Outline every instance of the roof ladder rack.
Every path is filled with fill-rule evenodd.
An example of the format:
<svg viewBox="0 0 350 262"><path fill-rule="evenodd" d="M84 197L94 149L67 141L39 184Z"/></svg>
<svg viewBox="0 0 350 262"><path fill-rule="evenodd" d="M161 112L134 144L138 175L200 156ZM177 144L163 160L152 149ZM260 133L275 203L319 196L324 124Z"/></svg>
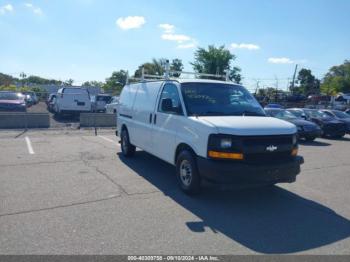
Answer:
<svg viewBox="0 0 350 262"><path fill-rule="evenodd" d="M130 77L127 71L126 82L126 84L129 84L130 80L131 79L138 80L141 82L150 81L163 80L167 80L179 78L180 77L175 77L172 75L179 75L183 74L188 75L193 75L196 77L209 77L213 78L222 79L225 81L229 82L230 80L230 70L225 70L225 75L213 74L202 73L194 72L182 71L170 70L170 65L169 60L166 60L166 62L164 66L164 74L162 75L145 74L145 69L142 65L141 70L141 77Z"/></svg>

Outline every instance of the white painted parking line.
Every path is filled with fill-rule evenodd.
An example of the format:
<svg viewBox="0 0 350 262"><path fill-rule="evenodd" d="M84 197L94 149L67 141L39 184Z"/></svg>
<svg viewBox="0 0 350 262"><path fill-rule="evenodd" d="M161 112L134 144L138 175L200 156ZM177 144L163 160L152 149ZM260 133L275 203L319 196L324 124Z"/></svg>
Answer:
<svg viewBox="0 0 350 262"><path fill-rule="evenodd" d="M30 140L29 137L26 136L25 139L27 146L29 154L35 154L35 152L34 151Z"/></svg>
<svg viewBox="0 0 350 262"><path fill-rule="evenodd" d="M104 136L99 135L98 137L99 137L105 140L114 144L118 146L120 146L120 144L118 142Z"/></svg>

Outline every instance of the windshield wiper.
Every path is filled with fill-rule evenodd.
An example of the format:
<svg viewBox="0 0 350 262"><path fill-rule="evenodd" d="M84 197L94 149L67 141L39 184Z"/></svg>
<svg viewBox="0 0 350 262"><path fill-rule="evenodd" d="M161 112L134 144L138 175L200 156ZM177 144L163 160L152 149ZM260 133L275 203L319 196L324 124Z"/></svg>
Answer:
<svg viewBox="0 0 350 262"><path fill-rule="evenodd" d="M241 115L244 116L264 116L266 115L257 112L246 110L245 110L241 112Z"/></svg>
<svg viewBox="0 0 350 262"><path fill-rule="evenodd" d="M191 115L196 116L247 116L264 116L266 115L257 112L246 110L247 111L237 112L232 112L228 113L216 111L209 111L203 112L196 114L192 113Z"/></svg>

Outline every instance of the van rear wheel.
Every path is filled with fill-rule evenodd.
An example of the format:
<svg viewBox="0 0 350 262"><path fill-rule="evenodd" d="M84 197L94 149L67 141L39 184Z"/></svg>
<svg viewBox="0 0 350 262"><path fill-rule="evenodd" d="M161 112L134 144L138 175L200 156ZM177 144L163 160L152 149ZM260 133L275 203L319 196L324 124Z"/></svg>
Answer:
<svg viewBox="0 0 350 262"><path fill-rule="evenodd" d="M191 195L198 194L200 190L200 175L198 171L197 165L194 154L187 150L185 150L181 152L177 158L176 165L176 173L179 185L182 190L187 194Z"/></svg>
<svg viewBox="0 0 350 262"><path fill-rule="evenodd" d="M131 157L135 154L136 148L135 146L130 143L128 132L126 129L123 129L121 133L121 146L122 154L126 157Z"/></svg>

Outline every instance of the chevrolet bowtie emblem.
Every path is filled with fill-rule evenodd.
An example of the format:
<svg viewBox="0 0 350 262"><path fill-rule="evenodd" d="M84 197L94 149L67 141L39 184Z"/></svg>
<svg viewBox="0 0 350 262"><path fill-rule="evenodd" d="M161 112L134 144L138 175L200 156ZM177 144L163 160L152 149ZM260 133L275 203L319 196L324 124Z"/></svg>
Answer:
<svg viewBox="0 0 350 262"><path fill-rule="evenodd" d="M267 147L266 146L266 150L270 152L274 152L273 151L277 150L277 147L273 145L271 145Z"/></svg>

